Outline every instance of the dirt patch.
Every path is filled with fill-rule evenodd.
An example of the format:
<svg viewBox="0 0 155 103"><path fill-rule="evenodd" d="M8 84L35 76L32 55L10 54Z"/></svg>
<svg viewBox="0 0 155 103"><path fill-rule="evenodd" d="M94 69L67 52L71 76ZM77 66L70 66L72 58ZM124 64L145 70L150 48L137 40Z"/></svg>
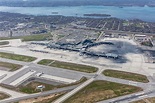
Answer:
<svg viewBox="0 0 155 103"><path fill-rule="evenodd" d="M0 100L5 99L11 97L9 95L2 93L0 93Z"/></svg>
<svg viewBox="0 0 155 103"><path fill-rule="evenodd" d="M35 98L24 100L18 102L20 103L50 103L64 94L66 93L64 91L63 93L55 94L50 95L42 97Z"/></svg>
<svg viewBox="0 0 155 103"><path fill-rule="evenodd" d="M146 98L142 100L134 101L136 102L130 102L133 103L155 103L155 97L151 97L153 98Z"/></svg>
<svg viewBox="0 0 155 103"><path fill-rule="evenodd" d="M72 96L63 103L93 103L104 100L109 99L116 97L125 95L137 92L142 90L141 88L133 86L123 84L112 82L100 80L96 80L98 81L95 81L90 84L84 88L74 95Z"/></svg>
<svg viewBox="0 0 155 103"><path fill-rule="evenodd" d="M76 103L91 103L93 102L91 101L96 102L100 99L105 100L103 99L111 98L117 95L111 90L106 90L104 91L94 91L96 92L86 94L86 96L81 95L81 97L76 99L73 101L71 102Z"/></svg>

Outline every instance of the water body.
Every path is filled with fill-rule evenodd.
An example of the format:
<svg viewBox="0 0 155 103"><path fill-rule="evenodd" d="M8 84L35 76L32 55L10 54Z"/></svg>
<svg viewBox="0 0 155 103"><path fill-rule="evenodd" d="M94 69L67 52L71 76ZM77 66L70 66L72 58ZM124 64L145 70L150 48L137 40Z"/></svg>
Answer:
<svg viewBox="0 0 155 103"><path fill-rule="evenodd" d="M147 7L149 6L141 7L135 7L137 6L129 7L124 7L106 6L70 6L72 7L67 6L49 7L12 7L0 6L0 11L4 12L17 13L26 14L37 15L57 15L70 16L74 16L83 17L83 14L90 14L94 13L99 14L110 14L112 18L113 17L114 17L122 19L140 19L145 21L154 22L155 22L155 7ZM53 11L53 14L52 13ZM57 13L59 14L56 14Z"/></svg>

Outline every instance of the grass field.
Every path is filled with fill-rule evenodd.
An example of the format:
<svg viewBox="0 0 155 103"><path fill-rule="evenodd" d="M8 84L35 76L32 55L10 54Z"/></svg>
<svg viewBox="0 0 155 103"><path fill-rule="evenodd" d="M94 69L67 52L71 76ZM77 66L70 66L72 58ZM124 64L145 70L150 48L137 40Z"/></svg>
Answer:
<svg viewBox="0 0 155 103"><path fill-rule="evenodd" d="M4 62L0 62L0 67L4 67L9 69L9 71L14 71L19 69L23 66L21 65L15 64Z"/></svg>
<svg viewBox="0 0 155 103"><path fill-rule="evenodd" d="M82 72L91 73L97 72L98 68L90 66L78 64L66 62L64 62L53 60L43 59L45 60L41 60L41 61L37 63L39 64L48 66L61 68L66 69L78 71Z"/></svg>
<svg viewBox="0 0 155 103"><path fill-rule="evenodd" d="M114 70L106 70L102 73L106 76L117 78L129 80L139 82L148 83L149 81L145 75L138 74L134 73L127 72Z"/></svg>
<svg viewBox="0 0 155 103"><path fill-rule="evenodd" d="M49 39L50 39L51 35L49 34L38 34L36 35L32 35L20 37L22 41L43 41Z"/></svg>
<svg viewBox="0 0 155 103"><path fill-rule="evenodd" d="M146 98L142 100L134 101L136 102L130 102L133 103L155 103L155 97L151 97L153 98Z"/></svg>
<svg viewBox="0 0 155 103"><path fill-rule="evenodd" d="M15 39L19 39L19 37L1 37L0 40L6 40Z"/></svg>
<svg viewBox="0 0 155 103"><path fill-rule="evenodd" d="M31 62L37 59L34 57L27 56L14 54L8 53L0 52L0 57L3 58L16 60L21 61L27 62Z"/></svg>
<svg viewBox="0 0 155 103"><path fill-rule="evenodd" d="M45 87L46 88L42 90L44 91L53 90L53 89L65 87L79 84L85 82L87 80L84 76L83 78L80 78L82 79L74 83L68 84L63 84L55 86L50 84L47 84L35 81L28 84L29 85L23 86L19 86L18 89L20 92L27 93L29 94L36 93L40 92L40 90L36 90L36 87L40 85L44 85Z"/></svg>
<svg viewBox="0 0 155 103"><path fill-rule="evenodd" d="M48 40L46 39L51 40L52 35L49 34L51 33L46 33L48 34L38 34L25 36L14 37L8 38L10 37L4 37L0 38L0 40L4 40L17 39L21 39L23 41L39 41Z"/></svg>
<svg viewBox="0 0 155 103"><path fill-rule="evenodd" d="M11 97L8 95L0 92L0 100L1 100Z"/></svg>
<svg viewBox="0 0 155 103"><path fill-rule="evenodd" d="M9 43L10 42L6 41L1 42L0 40L0 45L8 45Z"/></svg>
<svg viewBox="0 0 155 103"><path fill-rule="evenodd" d="M36 103L51 103L65 94L66 93L63 93L59 94L54 96L54 97L40 101L41 102L33 102Z"/></svg>
<svg viewBox="0 0 155 103"><path fill-rule="evenodd" d="M30 83L29 84L25 86L19 87L20 89L19 90L24 93L33 94L31 93L36 93L40 92L40 90L36 90L36 87L40 85L44 85L46 88L42 90L45 91L46 91L54 89L56 87L53 85L51 85L39 82L32 82Z"/></svg>
<svg viewBox="0 0 155 103"><path fill-rule="evenodd" d="M110 99L116 97L125 95L137 92L142 90L141 88L127 85L116 83L107 81L97 80L99 81L95 81L90 84L71 97L64 102L65 103L95 103L102 100Z"/></svg>

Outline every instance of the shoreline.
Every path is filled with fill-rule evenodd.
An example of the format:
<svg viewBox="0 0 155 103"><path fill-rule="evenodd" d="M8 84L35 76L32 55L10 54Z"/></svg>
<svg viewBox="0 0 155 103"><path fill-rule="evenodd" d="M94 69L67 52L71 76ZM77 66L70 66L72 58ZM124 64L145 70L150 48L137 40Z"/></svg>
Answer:
<svg viewBox="0 0 155 103"><path fill-rule="evenodd" d="M91 14L83 14L83 16L94 17L111 17L111 15L109 14L96 14L98 13L95 14L91 13L93 14L89 13Z"/></svg>
<svg viewBox="0 0 155 103"><path fill-rule="evenodd" d="M5 12L14 13L18 13L22 14L38 16L57 15L67 16L78 17L87 17L83 15L86 14L108 14L112 16L89 16L89 18L103 18L110 17L114 18L125 19L129 20L138 19L149 22L155 22L154 17L155 19L154 10L155 12L155 8L148 7L146 4L144 7L138 7L134 6L130 7L125 6L93 6L89 5L89 6L71 6L51 7L16 7L0 6L0 11ZM136 16L136 14L136 13L140 14ZM133 16L134 14L135 16ZM52 13L53 12L55 13Z"/></svg>
<svg viewBox="0 0 155 103"><path fill-rule="evenodd" d="M68 17L79 18L92 19L106 19L104 18L113 19L114 18L122 20L136 20L150 23L155 23L155 19L154 21L149 21L136 18L130 19L121 18L115 17L110 16L112 15L108 16L101 17L99 16L83 16L85 15L81 16L76 15L72 16L68 16L57 14L57 15L50 13L52 14L46 15L37 15L33 14L35 15L31 14L20 13L6 12L0 11L0 13L12 14L19 15L32 16L36 17L35 16L37 17L42 16L46 17L51 16L56 17L54 16L60 17L60 16L64 17Z"/></svg>

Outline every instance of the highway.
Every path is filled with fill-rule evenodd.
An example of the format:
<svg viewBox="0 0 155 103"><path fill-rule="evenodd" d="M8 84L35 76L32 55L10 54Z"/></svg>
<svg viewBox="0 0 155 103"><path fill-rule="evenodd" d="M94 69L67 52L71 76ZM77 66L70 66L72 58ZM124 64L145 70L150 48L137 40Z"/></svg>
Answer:
<svg viewBox="0 0 155 103"><path fill-rule="evenodd" d="M112 33L125 34L135 34L146 35L150 35L151 36L155 34L152 33L148 33L136 32L125 31L115 30L104 30L105 33Z"/></svg>
<svg viewBox="0 0 155 103"><path fill-rule="evenodd" d="M151 36L155 34L152 33L148 33L136 32L124 31L120 31L118 27L118 30L105 30L104 28L100 29L96 28L88 28L77 25L73 25L80 29L90 30L103 31L106 33L110 33L121 34L132 34L130 35L135 34L146 35L150 35ZM107 21L105 24L106 26ZM104 27L104 26L103 25L103 27Z"/></svg>

